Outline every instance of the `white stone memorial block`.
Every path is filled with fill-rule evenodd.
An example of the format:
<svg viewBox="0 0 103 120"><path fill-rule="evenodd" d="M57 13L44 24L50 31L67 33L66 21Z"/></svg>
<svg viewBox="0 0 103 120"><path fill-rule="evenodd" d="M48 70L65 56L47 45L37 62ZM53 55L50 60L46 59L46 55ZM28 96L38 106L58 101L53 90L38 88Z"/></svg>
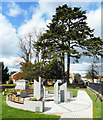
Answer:
<svg viewBox="0 0 103 120"><path fill-rule="evenodd" d="M28 82L27 80L17 80L16 83L15 89L24 90L29 89Z"/></svg>
<svg viewBox="0 0 103 120"><path fill-rule="evenodd" d="M35 79L34 82L34 97L38 99L40 99L40 91L39 84Z"/></svg>
<svg viewBox="0 0 103 120"><path fill-rule="evenodd" d="M35 79L34 82L34 97L37 97L35 98L40 99L42 97L41 92L41 77L39 77L39 81L38 83Z"/></svg>
<svg viewBox="0 0 103 120"><path fill-rule="evenodd" d="M39 100L41 97L41 77L39 77L39 96L40 94Z"/></svg>
<svg viewBox="0 0 103 120"><path fill-rule="evenodd" d="M58 80L54 85L54 103L58 104L59 102L59 93L58 84Z"/></svg>
<svg viewBox="0 0 103 120"><path fill-rule="evenodd" d="M64 83L64 84L60 86L60 101L63 102L67 102L67 83Z"/></svg>

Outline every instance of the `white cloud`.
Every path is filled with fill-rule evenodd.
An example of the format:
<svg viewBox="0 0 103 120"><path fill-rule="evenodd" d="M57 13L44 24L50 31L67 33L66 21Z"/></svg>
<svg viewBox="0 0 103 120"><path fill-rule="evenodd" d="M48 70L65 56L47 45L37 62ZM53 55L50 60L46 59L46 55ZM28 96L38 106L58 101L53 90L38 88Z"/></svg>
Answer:
<svg viewBox="0 0 103 120"><path fill-rule="evenodd" d="M9 11L7 13L8 16L15 17L19 15L20 14L22 14L26 16L27 15L27 11L22 9L23 8L18 7L20 6L13 2L8 4Z"/></svg>
<svg viewBox="0 0 103 120"><path fill-rule="evenodd" d="M84 71L89 69L90 63L81 63L83 64L79 63L81 64L71 64L71 71Z"/></svg>
<svg viewBox="0 0 103 120"><path fill-rule="evenodd" d="M95 29L94 34L96 35L94 36L99 36L100 38L101 34L101 7L98 8L98 9L90 11L87 15L87 22L89 26L93 29Z"/></svg>
<svg viewBox="0 0 103 120"><path fill-rule="evenodd" d="M14 71L20 71L20 64L19 63L24 61L24 60L17 56L18 57L11 57L5 58L7 57L1 58L0 57L0 62L3 62L5 67L6 65L9 69L9 72ZM34 62L34 58L30 61L32 61L33 64Z"/></svg>
<svg viewBox="0 0 103 120"><path fill-rule="evenodd" d="M70 73L74 73L74 74L78 73L82 75L82 76L86 76L85 75L90 68L90 63L88 63L84 62L86 63L74 64L70 64Z"/></svg>
<svg viewBox="0 0 103 120"><path fill-rule="evenodd" d="M43 28L47 29L46 26L51 20L53 14L55 14L56 7L60 5L64 5L63 4L68 2L48 2L46 1L45 3L45 0L43 1L44 0L39 0L39 6L31 10L34 10L34 12L31 19L25 22L25 24L24 24L18 29L18 33L21 34L25 34L33 31L33 28L35 28L35 29L43 27ZM101 31L101 8L98 8L100 9L90 11L87 15L87 19L88 17L87 21L88 25L93 29L95 29L94 33L95 33L96 36L100 36L101 34L100 29ZM67 3L73 7L74 6L82 7L83 9L85 8L83 3L79 4L81 3L77 4L72 2L73 3ZM46 15L47 19L46 21L41 17L44 15ZM86 8L88 8L89 3L86 3Z"/></svg>
<svg viewBox="0 0 103 120"><path fill-rule="evenodd" d="M68 2L69 1L69 2L78 2L79 3L79 2L102 2L102 0L89 0L87 1L87 0L79 0L79 1L78 0L50 0L48 1L48 0L39 0L39 1L41 1L41 2ZM26 3L28 0L26 0ZM38 1L38 0L35 0ZM25 1L25 0L24 0ZM30 0L29 0L30 1ZM32 1L32 0L31 0Z"/></svg>
<svg viewBox="0 0 103 120"><path fill-rule="evenodd" d="M12 71L20 72L20 69L14 68L9 68L9 73Z"/></svg>
<svg viewBox="0 0 103 120"><path fill-rule="evenodd" d="M7 15L14 17L12 16L16 16L20 14L21 14L22 10L18 5L14 3L12 3L8 4L8 6L9 10L7 14L9 14Z"/></svg>
<svg viewBox="0 0 103 120"><path fill-rule="evenodd" d="M16 29L14 28L13 27L11 23L6 19L6 17L1 14L0 15L0 46L2 46L2 56L8 56L17 54L18 47L17 49L18 39L16 33ZM1 52L0 55L1 57Z"/></svg>
<svg viewBox="0 0 103 120"><path fill-rule="evenodd" d="M18 63L22 60L18 57L9 57L7 58L0 58L0 61L4 62L4 65L10 67L16 67L20 64Z"/></svg>
<svg viewBox="0 0 103 120"><path fill-rule="evenodd" d="M39 1L39 6L33 9L34 11L34 12L31 19L21 26L18 30L18 34L21 34L19 35L24 34L25 34L29 33L33 31L33 29L39 29L43 28L47 29L46 26L47 24L51 22L52 15L55 13L55 10L58 5L62 5L63 3L46 2ZM46 15L46 20L45 22L45 17L43 20L43 15Z"/></svg>

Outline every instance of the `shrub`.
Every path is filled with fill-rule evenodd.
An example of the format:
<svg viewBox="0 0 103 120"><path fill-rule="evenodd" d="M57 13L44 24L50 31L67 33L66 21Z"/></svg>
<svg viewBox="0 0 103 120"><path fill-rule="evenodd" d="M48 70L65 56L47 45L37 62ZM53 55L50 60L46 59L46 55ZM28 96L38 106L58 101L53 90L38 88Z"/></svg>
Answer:
<svg viewBox="0 0 103 120"><path fill-rule="evenodd" d="M30 98L30 101L38 101L38 99L34 97L35 98Z"/></svg>
<svg viewBox="0 0 103 120"><path fill-rule="evenodd" d="M38 99L34 97L35 98L31 98L30 96L30 101L42 101L42 98Z"/></svg>
<svg viewBox="0 0 103 120"><path fill-rule="evenodd" d="M13 84L13 81L11 77L9 77L8 84Z"/></svg>

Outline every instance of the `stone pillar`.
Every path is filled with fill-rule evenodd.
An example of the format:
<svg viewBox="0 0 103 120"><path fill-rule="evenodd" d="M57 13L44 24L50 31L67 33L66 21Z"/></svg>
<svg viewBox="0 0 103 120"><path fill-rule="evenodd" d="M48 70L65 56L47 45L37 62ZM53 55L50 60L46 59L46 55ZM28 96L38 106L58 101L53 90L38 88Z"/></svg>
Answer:
<svg viewBox="0 0 103 120"><path fill-rule="evenodd" d="M26 89L26 80L23 84L24 88L25 91Z"/></svg>
<svg viewBox="0 0 103 120"><path fill-rule="evenodd" d="M59 102L59 93L58 84L58 80L54 85L54 103L58 104Z"/></svg>
<svg viewBox="0 0 103 120"><path fill-rule="evenodd" d="M39 84L35 79L34 81L34 96L35 98L40 99L40 95L39 88Z"/></svg>
<svg viewBox="0 0 103 120"><path fill-rule="evenodd" d="M44 94L43 97L45 98L46 97L45 86L43 86L43 91L44 89L43 94Z"/></svg>
<svg viewBox="0 0 103 120"><path fill-rule="evenodd" d="M39 100L41 97L41 77L39 77L39 90L38 92L39 96Z"/></svg>
<svg viewBox="0 0 103 120"><path fill-rule="evenodd" d="M41 97L41 77L39 77L39 81L38 83L35 79L34 82L34 97L36 97L38 99L42 98Z"/></svg>

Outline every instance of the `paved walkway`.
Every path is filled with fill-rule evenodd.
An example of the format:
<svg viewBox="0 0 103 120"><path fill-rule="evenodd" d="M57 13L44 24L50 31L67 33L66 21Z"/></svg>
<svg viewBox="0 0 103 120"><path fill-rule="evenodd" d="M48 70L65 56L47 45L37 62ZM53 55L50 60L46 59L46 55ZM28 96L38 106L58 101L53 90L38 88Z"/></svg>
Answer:
<svg viewBox="0 0 103 120"><path fill-rule="evenodd" d="M71 110L72 111L65 113L63 113L61 117L62 118L93 118L93 106L92 101L86 92L81 90L78 90L78 95L76 101L72 101L72 109L70 106Z"/></svg>
<svg viewBox="0 0 103 120"><path fill-rule="evenodd" d="M45 106L47 110L43 113L51 113L49 114L54 113L58 113L56 114L61 113L62 113L61 118L91 118L93 117L92 106L92 101L86 92L82 90L78 90L78 93L77 98L72 98L71 100L69 99L67 103L64 103L56 104L52 101L53 102L47 102L46 101Z"/></svg>

